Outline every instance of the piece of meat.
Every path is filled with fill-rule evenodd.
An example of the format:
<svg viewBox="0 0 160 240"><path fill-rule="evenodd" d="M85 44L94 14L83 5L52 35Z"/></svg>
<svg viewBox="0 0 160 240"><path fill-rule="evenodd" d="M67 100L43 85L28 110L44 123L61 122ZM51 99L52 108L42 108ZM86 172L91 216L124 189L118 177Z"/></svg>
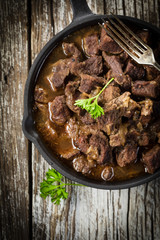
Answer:
<svg viewBox="0 0 160 240"><path fill-rule="evenodd" d="M114 175L114 169L110 166L106 166L101 173L101 176L103 180L108 181L112 179Z"/></svg>
<svg viewBox="0 0 160 240"><path fill-rule="evenodd" d="M99 43L98 34L94 33L96 34L87 35L89 36L84 37L83 42L83 47L85 51L85 53L89 56L98 55L99 51Z"/></svg>
<svg viewBox="0 0 160 240"><path fill-rule="evenodd" d="M95 135L90 136L89 145L90 146L94 147L91 149L89 148L87 152L87 155L91 157L89 158L93 158L91 156L91 152L94 160L95 160L95 155L98 155L96 160L98 164L102 165L106 163L111 163L112 161L112 151L108 143L108 140L106 136L101 132L100 132ZM94 148L94 152L93 150ZM95 153L96 150L96 154Z"/></svg>
<svg viewBox="0 0 160 240"><path fill-rule="evenodd" d="M56 88L58 88L62 87L66 78L69 74L69 69L65 69L58 72L55 72L53 75L52 80L51 80Z"/></svg>
<svg viewBox="0 0 160 240"><path fill-rule="evenodd" d="M123 52L119 54L119 56L121 63L125 63L129 57L129 56L124 50Z"/></svg>
<svg viewBox="0 0 160 240"><path fill-rule="evenodd" d="M123 167L127 165L135 162L137 158L138 149L136 145L131 144L127 144L122 148L121 149L116 156L116 160L118 165L121 167Z"/></svg>
<svg viewBox="0 0 160 240"><path fill-rule="evenodd" d="M146 44L150 44L150 39L151 41L149 32L145 30L141 30L141 31L137 33L138 37L140 37Z"/></svg>
<svg viewBox="0 0 160 240"><path fill-rule="evenodd" d="M110 124L120 124L121 122L122 117L131 117L134 112L138 107L139 109L139 104L138 104L130 98L130 92L125 92L125 93L105 104L103 108L104 110L104 115L98 118L98 121L100 128L106 132L107 132L107 125Z"/></svg>
<svg viewBox="0 0 160 240"><path fill-rule="evenodd" d="M52 77L50 77L49 81L53 89L55 88L59 88L63 87L67 76L69 76L70 70L69 72L69 67L72 62L75 61L74 58L69 58L71 59L61 59L57 61L57 62L52 65Z"/></svg>
<svg viewBox="0 0 160 240"><path fill-rule="evenodd" d="M84 133L80 133L80 131L77 139L75 142L75 144L80 150L80 151L86 154L87 154L87 151L89 147L89 136Z"/></svg>
<svg viewBox="0 0 160 240"><path fill-rule="evenodd" d="M154 80L154 82L155 80L160 88L160 75L158 75Z"/></svg>
<svg viewBox="0 0 160 240"><path fill-rule="evenodd" d="M110 86L106 86L108 87L103 91L101 95L99 96L98 101L99 102L104 104L114 99L115 98L119 97L120 95L120 88L116 86L108 85Z"/></svg>
<svg viewBox="0 0 160 240"><path fill-rule="evenodd" d="M90 114L86 111L84 115L80 116L79 117L80 121L84 124L89 125L96 123L96 120L93 118L92 118Z"/></svg>
<svg viewBox="0 0 160 240"><path fill-rule="evenodd" d="M78 123L75 118L70 118L66 124L65 126L65 130L69 137L75 140L77 140L79 131L79 127Z"/></svg>
<svg viewBox="0 0 160 240"><path fill-rule="evenodd" d="M141 111L140 122L144 125L146 126L151 120L152 119L153 109L153 101L150 99L146 99L143 101L139 102L139 103L141 106Z"/></svg>
<svg viewBox="0 0 160 240"><path fill-rule="evenodd" d="M54 97L56 98L51 102L49 102L49 108L50 120L54 122L59 125L62 125L70 118L71 114L69 109L66 104L65 96L63 95L61 96Z"/></svg>
<svg viewBox="0 0 160 240"><path fill-rule="evenodd" d="M159 87L156 81L135 81L132 86L131 90L133 95L144 97L146 97L157 98L157 97L159 94Z"/></svg>
<svg viewBox="0 0 160 240"><path fill-rule="evenodd" d="M76 61L71 65L70 70L72 74L76 75L80 75L82 73L92 75L100 75L103 71L102 57L100 56L93 56L91 57L86 60L82 62L77 63Z"/></svg>
<svg viewBox="0 0 160 240"><path fill-rule="evenodd" d="M157 120L155 122L151 123L150 123L148 131L151 133L151 138L152 142L156 142L157 138L158 138L158 134L160 131L160 121L158 117Z"/></svg>
<svg viewBox="0 0 160 240"><path fill-rule="evenodd" d="M125 124L121 124L119 127L119 129L117 133L113 135L110 135L110 139L109 143L111 147L113 147L124 146L126 142L126 138L128 131L128 125L126 122Z"/></svg>
<svg viewBox="0 0 160 240"><path fill-rule="evenodd" d="M68 149L68 151L62 152L61 153L60 155L62 155L60 156L66 159L70 159L79 154L81 152L77 149L75 148L72 148Z"/></svg>
<svg viewBox="0 0 160 240"><path fill-rule="evenodd" d="M127 142L131 142L131 143L133 142L138 143L139 146L148 146L150 142L151 136L150 138L150 133L143 130L143 128L139 128L138 126L133 125L132 124L128 130L128 132L126 140Z"/></svg>
<svg viewBox="0 0 160 240"><path fill-rule="evenodd" d="M67 132L69 136L73 138L75 146L79 148L81 152L82 152L87 155L87 159L90 160L95 160L99 164L111 163L112 161L112 151L108 143L108 140L106 136L100 131L98 131L97 126L91 126L89 129L87 125L82 126L77 124L77 122L72 119L68 124L67 128Z"/></svg>
<svg viewBox="0 0 160 240"><path fill-rule="evenodd" d="M118 54L122 52L123 51L121 47L109 36L103 28L102 27L100 41L99 45L99 49L102 51L109 52L107 53L114 54ZM104 26L107 27L106 23Z"/></svg>
<svg viewBox="0 0 160 240"><path fill-rule="evenodd" d="M158 144L156 145L151 149L142 154L142 160L144 164L145 164L149 173L153 174L160 166L160 145Z"/></svg>
<svg viewBox="0 0 160 240"><path fill-rule="evenodd" d="M80 99L80 91L79 93L78 89L80 85L80 81L73 81L69 82L66 86L65 91L66 99L66 103L70 110L71 110L79 115L82 111L82 109L77 106L74 105L76 100L79 99Z"/></svg>
<svg viewBox="0 0 160 240"><path fill-rule="evenodd" d="M145 65L147 66L145 66L146 74L146 79L149 81L153 80L158 76L159 72L159 71L152 66Z"/></svg>
<svg viewBox="0 0 160 240"><path fill-rule="evenodd" d="M82 54L81 53L75 45L74 43L69 43L63 42L62 46L64 54L68 57L74 56L72 57L77 58L81 58L82 56Z"/></svg>
<svg viewBox="0 0 160 240"><path fill-rule="evenodd" d="M102 52L102 55L107 65L107 67L111 69L112 71L112 77L114 77L114 79L119 85L125 89L129 89L131 86L131 77L129 75L125 75L123 72L122 67L119 56L109 55L108 55L104 52Z"/></svg>
<svg viewBox="0 0 160 240"><path fill-rule="evenodd" d="M79 89L80 92L90 93L92 89L94 89L97 85L100 86L104 85L106 83L106 79L102 78L104 77L91 76L87 74L81 74L80 77L81 77L81 81Z"/></svg>
<svg viewBox="0 0 160 240"><path fill-rule="evenodd" d="M143 79L145 75L145 70L143 66L135 63L134 61L130 59L128 62L125 70L124 73L129 75L133 80L136 80Z"/></svg>
<svg viewBox="0 0 160 240"><path fill-rule="evenodd" d="M138 141L138 145L141 146L148 146L150 142L150 136L148 132L142 132L139 137Z"/></svg>
<svg viewBox="0 0 160 240"><path fill-rule="evenodd" d="M73 160L73 168L78 172L82 172L82 174L84 174L89 173L92 168L95 167L96 167L96 165L95 161L91 160L93 161L87 161L85 156L83 155L81 155L77 157Z"/></svg>
<svg viewBox="0 0 160 240"><path fill-rule="evenodd" d="M43 88L38 86L37 84L34 91L34 100L40 103L48 103L49 101L49 97L47 91L48 90L43 89Z"/></svg>

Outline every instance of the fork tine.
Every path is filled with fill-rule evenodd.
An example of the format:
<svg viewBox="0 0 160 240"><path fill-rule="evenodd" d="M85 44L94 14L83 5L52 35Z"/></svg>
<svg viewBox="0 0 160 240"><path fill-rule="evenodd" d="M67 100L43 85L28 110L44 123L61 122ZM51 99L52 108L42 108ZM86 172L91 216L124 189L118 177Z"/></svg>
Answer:
<svg viewBox="0 0 160 240"><path fill-rule="evenodd" d="M134 47L127 43L125 38L121 35L109 24L107 25L110 30L117 36L118 36L119 40L120 38L122 42L129 48L133 51L134 51L136 55L140 57L141 55L141 53L137 51Z"/></svg>
<svg viewBox="0 0 160 240"><path fill-rule="evenodd" d="M130 36L129 38L128 32L124 32L123 29L118 26L112 19L108 18L109 22L111 22L111 24L115 26L120 32L120 33L124 35L124 37L128 39L129 41L130 42L141 52L143 53L144 52L144 48L143 48L137 43L133 40L132 40Z"/></svg>
<svg viewBox="0 0 160 240"><path fill-rule="evenodd" d="M128 55L130 55L136 62L138 59L138 57L131 52L125 45L122 41L120 41L118 37L103 26L102 24L98 23L108 34L111 38L115 40L115 43L116 41L118 45L119 44L122 49L128 53Z"/></svg>
<svg viewBox="0 0 160 240"><path fill-rule="evenodd" d="M110 30L114 32L114 38L116 34L119 38L120 38L122 42L126 44L130 49L133 49L131 50L135 52L136 51L136 55L140 57L140 55L137 51L138 50L132 47L128 44L127 45L125 38L124 40L123 36L121 36L113 27L112 29L112 25L111 27L108 23L107 25L110 29ZM102 18L103 23L106 24L106 21ZM109 18L108 20L110 20Z"/></svg>
<svg viewBox="0 0 160 240"><path fill-rule="evenodd" d="M120 19L112 13L111 13L114 18L119 22L122 27L123 25L123 28L127 30L141 45L146 49L148 48L147 44L145 44L145 42L132 32Z"/></svg>

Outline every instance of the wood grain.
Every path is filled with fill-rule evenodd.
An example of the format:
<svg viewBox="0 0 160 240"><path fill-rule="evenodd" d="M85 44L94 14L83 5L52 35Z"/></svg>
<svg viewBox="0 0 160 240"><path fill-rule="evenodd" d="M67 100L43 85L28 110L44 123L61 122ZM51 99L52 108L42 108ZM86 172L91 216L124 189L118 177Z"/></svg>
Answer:
<svg viewBox="0 0 160 240"><path fill-rule="evenodd" d="M128 239L133 240L150 239L159 240L160 232L160 178L147 184L130 189L123 190L109 191L83 187L66 187L69 194L69 198L58 206L53 205L49 198L43 200L40 196L40 183L45 176L45 173L50 167L38 152L36 148L32 144L32 157L29 158L28 144L22 133L21 127L21 123L23 112L22 99L25 81L27 77L29 63L33 62L39 52L48 41L57 33L67 26L72 21L72 12L69 0L27 0L24 1L8 0L0 3L0 21L2 32L0 42L2 47L1 56L0 102L0 171L1 175L0 180L0 209L1 215L0 219L1 231L0 239L32 239L81 240L105 240ZM159 0L88 0L88 5L94 13L104 14L110 14L110 12L136 17L160 26L159 11ZM32 197L29 192L29 178L32 185ZM29 236L29 225L32 223L32 235ZM32 222L29 217L29 209L32 209ZM32 161L32 173L28 170ZM64 181L70 182L70 180L64 178ZM33 199L29 203L29 197ZM31 49L29 48L31 40Z"/></svg>
<svg viewBox="0 0 160 240"><path fill-rule="evenodd" d="M21 125L23 114L23 98L24 86L28 72L28 53L27 30L27 1L0 1L0 23L1 35L0 39L1 53L1 57L0 101L0 179L0 221L0 239L28 239L29 235L29 188L28 165L28 145L22 132ZM21 12L17 10L21 8Z"/></svg>
<svg viewBox="0 0 160 240"><path fill-rule="evenodd" d="M48 165L38 153L34 147L33 156L33 161L34 165L33 170L33 184L34 194L33 205L34 227L34 238L43 239L44 235L46 239L85 239L92 239L150 239L153 235L158 237L159 230L153 228L153 215L158 223L160 217L159 214L160 213L158 205L155 208L155 202L153 201L154 204L154 211L149 209L153 206L150 204L152 195L154 192L154 185L159 183L159 181L154 182L129 190L106 191L89 188L75 187L68 187L69 198L59 206L55 206L51 204L49 199L43 200L39 198L39 185L49 167ZM119 14L123 14L132 16L136 16L142 19L149 20L145 15L146 14L140 5L140 1L93 1L89 0L88 4L92 11L100 14L113 12ZM53 24L54 34L60 31L70 23L72 18L72 14L69 3L68 1L53 1ZM45 39L41 38L41 45L50 39L48 35ZM46 16L46 29L50 28ZM156 15L157 19L154 19L154 23L158 23L158 15ZM151 3L149 11L153 11L153 7ZM43 235L39 235L40 231L41 228ZM71 181L65 179L66 183ZM147 215L147 224L145 221Z"/></svg>

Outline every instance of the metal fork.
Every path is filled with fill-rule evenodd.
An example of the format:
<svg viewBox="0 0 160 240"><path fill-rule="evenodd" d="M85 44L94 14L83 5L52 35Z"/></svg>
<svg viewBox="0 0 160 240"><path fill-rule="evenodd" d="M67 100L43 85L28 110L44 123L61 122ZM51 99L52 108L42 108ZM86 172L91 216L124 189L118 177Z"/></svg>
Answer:
<svg viewBox="0 0 160 240"><path fill-rule="evenodd" d="M154 56L153 51L148 45L135 34L117 17L113 14L111 15L116 19L119 24L115 23L112 19L108 18L108 22L106 22L103 18L102 20L105 24L107 23L107 28L103 27L105 26L103 25L99 23L99 24L108 34L123 50L127 52L130 57L134 59L137 63L141 64L150 65L154 66L156 69L160 71L160 66L156 61Z"/></svg>

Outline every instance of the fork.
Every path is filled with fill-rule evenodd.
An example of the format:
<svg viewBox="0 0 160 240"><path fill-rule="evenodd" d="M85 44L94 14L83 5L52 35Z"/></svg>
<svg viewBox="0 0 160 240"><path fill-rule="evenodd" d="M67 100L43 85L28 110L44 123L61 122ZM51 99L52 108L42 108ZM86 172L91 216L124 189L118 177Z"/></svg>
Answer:
<svg viewBox="0 0 160 240"><path fill-rule="evenodd" d="M115 23L116 22L109 18L107 23L104 19L102 19L103 23L107 24L108 29L107 27L106 29L103 24L98 23L107 33L125 52L127 52L130 57L134 59L137 63L141 64L154 66L156 69L160 71L160 66L156 61L154 56L153 51L148 45L135 34L116 16L113 13L112 15L114 18L119 24L119 25Z"/></svg>

